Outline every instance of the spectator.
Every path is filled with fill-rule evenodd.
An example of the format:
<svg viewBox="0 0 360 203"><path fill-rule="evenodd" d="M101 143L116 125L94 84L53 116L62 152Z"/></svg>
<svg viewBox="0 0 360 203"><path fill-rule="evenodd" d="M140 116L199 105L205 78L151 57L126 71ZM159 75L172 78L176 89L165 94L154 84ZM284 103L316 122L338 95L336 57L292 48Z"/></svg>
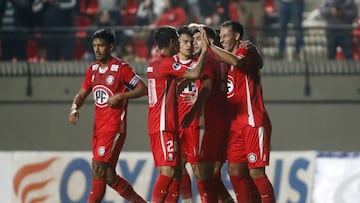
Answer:
<svg viewBox="0 0 360 203"><path fill-rule="evenodd" d="M279 0L279 17L280 29L278 49L278 53L277 58L279 59L283 59L285 55L286 40L289 22L291 21L292 23L295 36L295 49L292 56L294 60L300 60L300 54L301 48L303 44L303 35L302 24L303 16L304 4L303 0Z"/></svg>
<svg viewBox="0 0 360 203"><path fill-rule="evenodd" d="M166 25L175 26L181 26L185 24L186 24L187 19L187 15L185 11L180 5L180 3L176 0L165 0L165 5L163 13L158 17L158 19L153 22L150 27L153 28Z"/></svg>
<svg viewBox="0 0 360 203"><path fill-rule="evenodd" d="M35 0L35 5L33 10L36 12L40 12L42 26L45 30L43 37L42 45L46 50L46 60L72 60L74 57L74 53L75 33L69 30L69 28L74 28L75 24L75 19L76 15L75 10L77 2L76 0ZM68 29L65 31L61 32L57 29L62 28Z"/></svg>
<svg viewBox="0 0 360 203"><path fill-rule="evenodd" d="M264 21L265 11L264 7L265 5L265 1L267 0L240 0L238 1L239 17L239 22L243 25L248 28L246 33L245 34L245 38L252 40L250 41L254 41L258 48L262 48L263 29L262 31ZM254 28L255 30L252 29Z"/></svg>
<svg viewBox="0 0 360 203"><path fill-rule="evenodd" d="M31 29L34 25L35 20L34 19L34 15L32 12L32 5L34 0L23 1L21 0L12 0L7 2L3 2L6 7L6 3L10 3L14 10L13 18L15 23L9 28L15 28L10 30L2 32L2 49L4 50L2 53L2 60L10 60L14 61L21 60L26 60L27 56L26 53L26 49L27 41L31 34Z"/></svg>
<svg viewBox="0 0 360 203"><path fill-rule="evenodd" d="M353 22L357 16L358 10L356 3L352 0L323 0L320 8L320 12L326 21L328 26L326 32L327 30L327 55L328 59L335 59L336 55L336 51L337 47L341 47L343 53L346 59L353 59L352 46L353 35L353 31L351 26ZM341 26L347 26L345 27L339 27Z"/></svg>
<svg viewBox="0 0 360 203"><path fill-rule="evenodd" d="M153 1L151 0L142 0L139 5L137 12L137 25L141 25L140 26L144 25L148 25L152 23L155 19L155 14L153 8Z"/></svg>

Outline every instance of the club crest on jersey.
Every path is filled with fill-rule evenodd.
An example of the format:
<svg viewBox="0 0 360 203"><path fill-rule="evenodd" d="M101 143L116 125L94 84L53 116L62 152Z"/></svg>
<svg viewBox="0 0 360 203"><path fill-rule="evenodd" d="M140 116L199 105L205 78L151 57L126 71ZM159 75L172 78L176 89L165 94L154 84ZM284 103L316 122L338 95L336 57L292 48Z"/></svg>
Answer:
<svg viewBox="0 0 360 203"><path fill-rule="evenodd" d="M235 93L234 90L234 86L235 82L233 77L230 75L228 75L227 84L227 98L229 98L233 97Z"/></svg>
<svg viewBox="0 0 360 203"><path fill-rule="evenodd" d="M108 99L113 95L113 93L110 89L103 85L98 85L93 88L93 95L95 103L96 106L102 108L107 106Z"/></svg>
<svg viewBox="0 0 360 203"><path fill-rule="evenodd" d="M114 76L110 75L108 75L105 80L106 84L110 85L114 84L115 79Z"/></svg>
<svg viewBox="0 0 360 203"><path fill-rule="evenodd" d="M181 69L181 64L176 62L174 64L173 62L172 68L177 71Z"/></svg>
<svg viewBox="0 0 360 203"><path fill-rule="evenodd" d="M100 146L99 148L98 146L97 152L99 156L104 156L106 152L106 147L104 146Z"/></svg>
<svg viewBox="0 0 360 203"><path fill-rule="evenodd" d="M249 162L251 163L255 163L257 160L257 155L254 153L249 153L247 157Z"/></svg>

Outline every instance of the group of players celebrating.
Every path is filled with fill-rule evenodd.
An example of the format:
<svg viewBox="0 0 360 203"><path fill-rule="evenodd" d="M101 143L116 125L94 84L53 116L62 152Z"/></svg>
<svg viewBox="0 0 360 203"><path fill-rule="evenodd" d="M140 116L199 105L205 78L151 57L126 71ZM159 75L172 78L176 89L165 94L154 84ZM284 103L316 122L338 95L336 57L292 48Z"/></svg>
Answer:
<svg viewBox="0 0 360 203"><path fill-rule="evenodd" d="M226 202L235 202L221 180L221 169L224 163L228 162L228 172L238 203L275 203L275 198L272 185L266 175L265 168L269 163L270 153L271 122L264 105L260 75L260 70L263 65L262 57L253 43L242 39L244 32L243 26L235 21L227 21L221 24L219 33L206 25L192 24L176 29L170 26L158 27L154 33L154 41L158 49L157 56L150 60L147 69L147 85L131 68L126 62L111 56L114 40L108 36L111 31L102 29L93 34L93 47L97 61L90 65L79 93L75 96L69 117L70 123L76 123L79 117L79 110L88 94L92 91L95 99L95 116L93 142L93 174L92 189L89 199L90 203L101 201L104 195L106 183L127 200L133 202L147 202L137 194L126 180L115 173L115 166L126 135L126 111L128 99L145 96L147 87L148 103L148 132L155 165L158 169L159 174L154 185L151 203L176 202L181 198L183 202L193 202L190 177L185 165L189 163L195 176L201 201L209 203Z"/></svg>

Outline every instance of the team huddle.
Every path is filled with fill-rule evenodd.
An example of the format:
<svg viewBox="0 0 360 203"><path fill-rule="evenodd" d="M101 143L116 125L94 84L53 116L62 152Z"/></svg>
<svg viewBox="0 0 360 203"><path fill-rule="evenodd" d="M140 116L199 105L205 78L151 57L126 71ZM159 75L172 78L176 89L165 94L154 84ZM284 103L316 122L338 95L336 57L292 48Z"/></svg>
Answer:
<svg viewBox="0 0 360 203"><path fill-rule="evenodd" d="M95 116L93 140L92 187L88 203L101 202L107 185L111 187L129 202L146 202L132 187L126 180L115 173L115 166L126 136L126 121L127 99L148 95L148 132L155 165L159 173L153 189L151 203L170 202L193 202L190 176L184 164L189 163L196 178L197 186L202 202L235 202L222 182L220 173L224 162L228 162L228 174L239 203L275 203L273 188L265 172L265 167L269 164L270 152L271 122L264 106L260 76L260 70L263 66L262 57L252 43L242 40L244 30L242 25L234 21L223 22L218 33L211 28L203 25L193 24L176 29L169 26L161 27L155 30L154 40L158 50L157 56L150 60L147 69L147 85L131 68L127 63L118 58L110 56L114 45L114 36L110 30L102 29L95 32L93 36L93 48L97 61L90 65L80 90L74 99L69 116L69 121L75 125L79 117L79 109L89 94L93 92L95 103Z"/></svg>

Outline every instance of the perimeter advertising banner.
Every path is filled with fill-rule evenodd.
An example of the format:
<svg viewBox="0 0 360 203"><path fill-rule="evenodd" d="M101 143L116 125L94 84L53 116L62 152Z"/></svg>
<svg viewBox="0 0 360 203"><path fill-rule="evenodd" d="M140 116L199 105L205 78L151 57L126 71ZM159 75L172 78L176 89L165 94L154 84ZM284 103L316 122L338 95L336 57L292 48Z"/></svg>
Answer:
<svg viewBox="0 0 360 203"><path fill-rule="evenodd" d="M2 203L28 203L32 202L41 203L86 203L91 186L91 152L37 152L21 151L19 152L0 152L0 195ZM274 186L275 193L278 203L325 203L313 197L313 188L317 187L313 177L318 166L317 161L317 152L313 151L299 151L295 152L290 151L286 152L272 152L270 167L267 168L267 173ZM157 171L153 164L152 153L122 152L116 170L120 175L124 177L133 185L134 189L146 199L150 200L153 187L157 175ZM119 203L126 202L108 187L103 203ZM226 173L226 164L222 173L224 182L233 196L235 197L231 188L231 184ZM196 202L200 202L197 193L195 180L192 186ZM360 159L356 160L360 165Z"/></svg>

